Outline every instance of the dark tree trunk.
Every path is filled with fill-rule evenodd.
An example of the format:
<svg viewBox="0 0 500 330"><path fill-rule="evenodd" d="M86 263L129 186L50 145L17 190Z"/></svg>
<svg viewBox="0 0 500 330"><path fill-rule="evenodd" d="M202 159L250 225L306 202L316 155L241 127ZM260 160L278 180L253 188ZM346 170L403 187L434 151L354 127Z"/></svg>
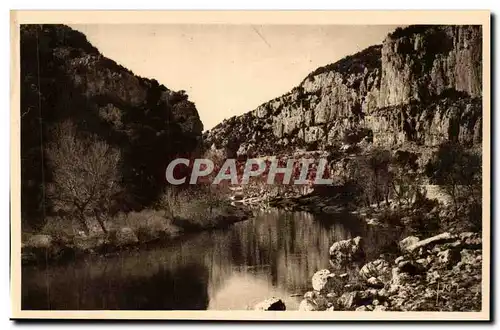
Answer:
<svg viewBox="0 0 500 330"><path fill-rule="evenodd" d="M95 210L94 212L96 219L98 222L100 226L105 234L109 234L108 233L105 227L104 222L101 217L98 211Z"/></svg>

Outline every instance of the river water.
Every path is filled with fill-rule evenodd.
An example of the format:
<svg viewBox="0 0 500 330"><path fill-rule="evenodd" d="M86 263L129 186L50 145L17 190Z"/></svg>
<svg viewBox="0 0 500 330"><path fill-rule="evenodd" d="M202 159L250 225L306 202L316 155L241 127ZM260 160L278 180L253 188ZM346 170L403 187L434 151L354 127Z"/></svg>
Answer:
<svg viewBox="0 0 500 330"><path fill-rule="evenodd" d="M283 299L288 309L292 310L297 308L303 294L311 288L311 277L317 270L329 267L329 246L336 241L361 235L365 240L367 259L376 258L386 243L394 240L392 231L375 229L349 214L314 216L308 213L294 213L281 211L261 212L254 218L236 224L228 229L208 231L187 235L169 243L134 251L126 251L110 256L92 256L70 263L40 268L36 266L24 266L22 273L22 309L114 310L244 310L267 298L275 296Z"/></svg>

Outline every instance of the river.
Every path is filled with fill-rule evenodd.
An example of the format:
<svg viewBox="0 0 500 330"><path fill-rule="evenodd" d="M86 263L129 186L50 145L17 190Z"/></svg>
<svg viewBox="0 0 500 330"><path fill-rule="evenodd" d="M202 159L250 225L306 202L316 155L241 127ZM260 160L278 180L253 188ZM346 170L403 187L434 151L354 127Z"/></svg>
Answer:
<svg viewBox="0 0 500 330"><path fill-rule="evenodd" d="M123 252L109 256L89 256L84 259L62 265L51 265L47 267L23 266L22 275L22 309L105 310L244 310L263 300L273 296L283 299L288 309L296 309L304 293L311 289L311 277L317 270L329 267L329 246L336 241L361 235L365 239L367 259L376 258L386 243L393 240L393 231L375 229L349 214L315 216L308 213L272 211L259 213L255 218L238 223L227 229L189 234L171 242L143 249ZM351 269L360 266L351 264Z"/></svg>

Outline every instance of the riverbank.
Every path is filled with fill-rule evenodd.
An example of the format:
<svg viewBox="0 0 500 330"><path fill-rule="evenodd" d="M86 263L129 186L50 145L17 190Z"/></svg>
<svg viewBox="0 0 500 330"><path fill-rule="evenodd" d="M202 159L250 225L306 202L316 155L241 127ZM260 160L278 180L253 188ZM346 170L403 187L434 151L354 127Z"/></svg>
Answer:
<svg viewBox="0 0 500 330"><path fill-rule="evenodd" d="M415 236L407 237L399 243L401 251L399 255L391 257L384 256L363 265L358 273L340 274L328 269L319 270L312 277L312 290L306 293L299 307L301 311L339 310L346 311L352 310L359 311L481 311L481 289L482 241L479 233L467 232L456 234L446 232L421 240ZM337 242L329 249L335 265L339 261L338 257L350 259L354 256L341 250L345 247L352 247L358 252L362 245L362 239L355 239Z"/></svg>
<svg viewBox="0 0 500 330"><path fill-rule="evenodd" d="M476 221L481 219L480 213L471 215L469 207L457 214L453 207L427 200L422 204L393 210L389 207L368 211L369 215L357 213L360 217L370 220L369 224L380 227L399 227L405 234L403 239L388 243L394 247L373 254L373 246L361 236L333 242L329 249L330 268L317 269L311 279L310 290L305 293L298 309L302 311L480 311L482 298L482 246L481 229ZM278 296L254 307L255 309L276 310L284 310Z"/></svg>
<svg viewBox="0 0 500 330"><path fill-rule="evenodd" d="M187 234L202 231L226 228L237 222L244 221L251 217L251 212L245 208L233 206L228 203L220 203L202 214L196 214L196 201L192 201L192 215L185 212L178 215L169 216L172 210L155 210L149 209L138 212L131 212L127 214L121 214L112 219L107 225L106 233L98 226L92 226L88 232L77 230L70 224L63 220L51 217L44 228L38 232L23 232L22 239L21 257L23 265L36 264L44 265L52 263L63 263L72 261L90 254L104 255L117 253L123 250L140 249L144 246L156 244L177 239Z"/></svg>

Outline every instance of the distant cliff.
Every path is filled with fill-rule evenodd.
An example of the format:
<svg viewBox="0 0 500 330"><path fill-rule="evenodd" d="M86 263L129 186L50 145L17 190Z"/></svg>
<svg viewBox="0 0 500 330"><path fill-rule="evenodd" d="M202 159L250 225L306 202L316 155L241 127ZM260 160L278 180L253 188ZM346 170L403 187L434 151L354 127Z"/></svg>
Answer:
<svg viewBox="0 0 500 330"><path fill-rule="evenodd" d="M33 224L41 221L42 214L50 207L50 201L44 193L45 185L51 181L51 170L43 151L53 138L50 131L56 124L69 119L77 125L79 131L93 133L109 144L120 149L123 158L121 172L127 193L127 207L140 208L154 201L164 182L164 171L169 160L176 155L192 152L200 143L203 126L194 105L183 92L175 92L160 84L156 80L141 78L112 60L105 57L89 43L83 34L63 25L22 25L20 37L21 57L21 151L22 207L23 219Z"/></svg>
<svg viewBox="0 0 500 330"><path fill-rule="evenodd" d="M403 29L399 28L387 37L381 45L375 45L337 62L315 70L290 92L261 105L251 112L224 121L205 134L204 138L206 146L215 149L222 149L230 154L257 155L291 151L297 148L324 149L344 143L356 143L362 141L392 148L408 143L426 146L434 146L445 141L456 141L469 145L481 143L482 47L482 32L480 26L411 26Z"/></svg>

